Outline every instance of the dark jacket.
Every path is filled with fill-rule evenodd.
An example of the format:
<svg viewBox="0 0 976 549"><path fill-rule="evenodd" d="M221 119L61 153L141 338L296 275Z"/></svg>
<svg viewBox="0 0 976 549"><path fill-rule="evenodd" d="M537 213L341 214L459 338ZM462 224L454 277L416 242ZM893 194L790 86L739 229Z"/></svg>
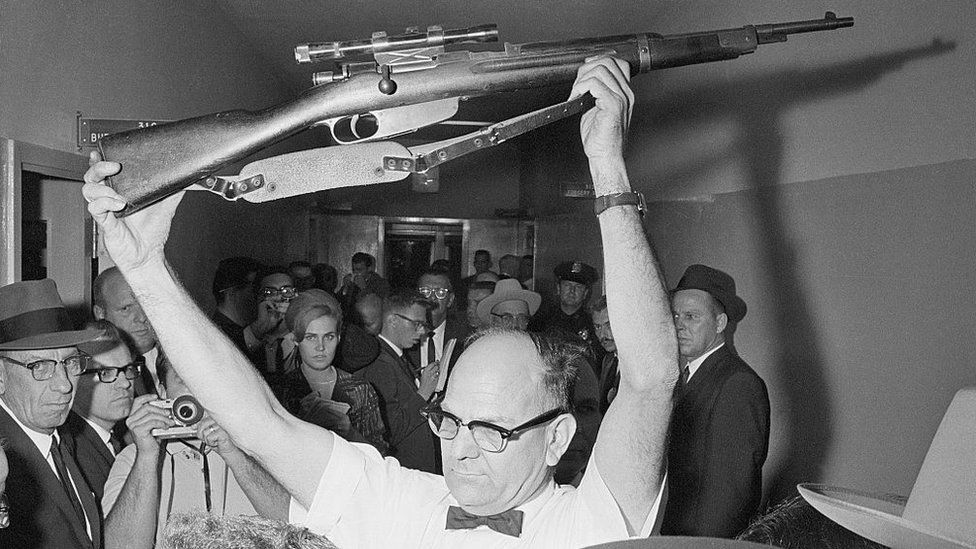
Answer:
<svg viewBox="0 0 976 549"><path fill-rule="evenodd" d="M115 457L92 427L78 414L71 410L65 423L58 429L61 437L73 455L82 474L95 496L97 502L102 501L103 489Z"/></svg>
<svg viewBox="0 0 976 549"><path fill-rule="evenodd" d="M5 491L10 507L10 527L0 530L0 548L23 549L101 549L101 521L95 499L69 452L64 451L65 465L74 480L84 511L91 525L92 541L88 538L85 523L78 518L56 474L28 436L4 410L0 408L0 438L5 439L5 450L10 468Z"/></svg>
<svg viewBox="0 0 976 549"><path fill-rule="evenodd" d="M662 535L709 536L730 538L747 526L749 520L758 510L762 493L762 469L768 450L770 406L766 386L760 377L736 354L725 345L708 357L689 381L675 396L675 406L672 418L668 473L668 500L662 527Z"/></svg>
<svg viewBox="0 0 976 549"><path fill-rule="evenodd" d="M471 333L471 329L465 319L459 319L449 315L446 320L444 343L451 339L456 339L457 341L447 364L449 374L454 365L464 349L464 345L467 338ZM422 339L417 345L406 350L405 354L413 365L420 366L420 346L427 344L426 339Z"/></svg>
<svg viewBox="0 0 976 549"><path fill-rule="evenodd" d="M379 396L381 413L387 430L390 455L398 459L402 466L434 473L437 468L437 446L435 438L420 410L427 404L417 391L413 367L405 358L398 356L395 350L385 341L380 340L380 353L374 362L355 373L371 383Z"/></svg>

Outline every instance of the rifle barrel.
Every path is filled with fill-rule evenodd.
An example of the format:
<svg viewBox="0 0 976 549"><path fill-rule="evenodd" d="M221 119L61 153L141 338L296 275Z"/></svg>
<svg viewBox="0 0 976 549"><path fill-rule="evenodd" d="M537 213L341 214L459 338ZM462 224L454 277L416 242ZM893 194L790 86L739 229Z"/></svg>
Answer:
<svg viewBox="0 0 976 549"><path fill-rule="evenodd" d="M755 25L758 43L762 44L785 41L788 34L824 31L850 27L854 25L854 17L843 17L839 18L832 12L826 12L825 17L822 19L772 24Z"/></svg>

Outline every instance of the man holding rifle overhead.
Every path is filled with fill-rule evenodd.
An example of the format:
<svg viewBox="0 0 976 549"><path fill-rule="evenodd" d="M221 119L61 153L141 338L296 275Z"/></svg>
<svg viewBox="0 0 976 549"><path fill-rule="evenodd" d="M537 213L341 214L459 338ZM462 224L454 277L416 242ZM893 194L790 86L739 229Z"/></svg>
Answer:
<svg viewBox="0 0 976 549"><path fill-rule="evenodd" d="M343 547L580 547L627 537L650 534L656 525L664 480L666 443L674 384L678 377L676 338L666 291L646 238L623 161L623 144L634 101L625 64L605 57L580 67L572 95L591 93L597 105L581 118L581 134L598 198L596 208L602 232L608 307L619 355L620 388L604 419L586 473L578 488L556 486L551 474L577 429L568 400L576 369L587 365L553 340L504 329L491 330L473 342L459 358L447 386L424 412L440 440L444 477L406 469L367 446L351 444L325 430L303 422L287 413L276 401L256 370L201 312L168 269L163 250L179 194L123 219L112 215L126 205L102 180L120 170L116 163L96 162L86 175L85 198L104 235L105 244L149 316L176 370L218 423L286 488L293 498L291 518Z"/></svg>

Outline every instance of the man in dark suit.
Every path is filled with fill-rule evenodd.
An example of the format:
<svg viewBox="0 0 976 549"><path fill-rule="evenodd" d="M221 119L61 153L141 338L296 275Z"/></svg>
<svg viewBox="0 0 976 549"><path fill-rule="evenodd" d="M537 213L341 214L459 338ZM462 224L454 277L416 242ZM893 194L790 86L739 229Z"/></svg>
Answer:
<svg viewBox="0 0 976 549"><path fill-rule="evenodd" d="M732 333L731 324L739 322L746 314L746 303L736 295L734 279L726 273L703 265L693 265L688 268L672 294L672 305L683 372L676 391L669 452L669 497L661 533L668 535L731 537L748 525L751 516L758 510L762 494L761 475L768 448L769 428L769 399L764 381L736 354L727 335Z"/></svg>
<svg viewBox="0 0 976 549"><path fill-rule="evenodd" d="M411 292L393 294L384 300L383 326L379 336L381 350L378 357L372 363L356 373L371 383L379 396L383 419L387 429L391 456L397 458L404 467L430 472L436 472L436 441L420 412L435 389L439 372L439 364L435 363L421 369L410 363L404 355L404 349L412 347L428 332L427 315L429 304L421 295Z"/></svg>
<svg viewBox="0 0 976 549"><path fill-rule="evenodd" d="M0 530L0 547L23 549L101 549L101 521L95 499L81 472L57 431L69 412L77 378L87 364L86 357L79 354L76 345L99 337L99 330L73 331L53 280L17 282L0 288L0 438L4 439L10 474L7 479L6 493L9 504L10 527Z"/></svg>
<svg viewBox="0 0 976 549"><path fill-rule="evenodd" d="M429 312L431 331L406 353L413 365L425 367L436 360L449 370L463 351L465 341L470 332L468 324L450 314L455 302L455 292L449 276L441 271L428 269L421 274L417 282L417 290L430 304ZM444 360L443 353L445 344L453 338L455 343L451 356Z"/></svg>
<svg viewBox="0 0 976 549"><path fill-rule="evenodd" d="M124 448L119 432L120 422L128 417L134 396L134 382L140 375L140 364L134 361L131 353L115 327L106 321L97 321L89 326L104 330L106 336L97 341L81 345L80 349L93 357L89 368L77 379L75 399L67 420L59 429L60 435L69 446L86 481L94 493L97 501L101 501L104 486L116 456Z"/></svg>

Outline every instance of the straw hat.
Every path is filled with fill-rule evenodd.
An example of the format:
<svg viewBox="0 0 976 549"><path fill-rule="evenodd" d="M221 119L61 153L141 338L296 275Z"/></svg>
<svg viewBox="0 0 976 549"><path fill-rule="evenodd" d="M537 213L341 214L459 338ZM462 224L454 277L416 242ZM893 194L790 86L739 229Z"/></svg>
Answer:
<svg viewBox="0 0 976 549"><path fill-rule="evenodd" d="M800 484L798 491L811 505L833 521L864 537L895 549L910 548L976 548L976 388L964 388L956 394L936 433L907 502L902 504L890 497L820 484Z"/></svg>

